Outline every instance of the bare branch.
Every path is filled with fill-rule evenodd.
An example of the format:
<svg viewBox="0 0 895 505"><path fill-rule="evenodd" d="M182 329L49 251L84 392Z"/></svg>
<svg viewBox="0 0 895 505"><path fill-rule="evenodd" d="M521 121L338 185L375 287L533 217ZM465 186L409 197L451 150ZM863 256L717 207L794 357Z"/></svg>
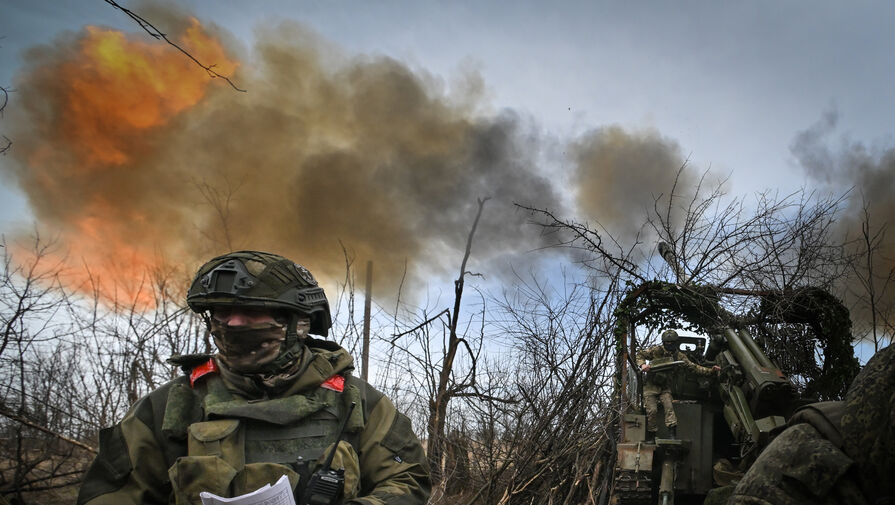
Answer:
<svg viewBox="0 0 895 505"><path fill-rule="evenodd" d="M2 97L0 97L0 117L2 117L6 107L8 103L9 96L8 94L9 90L1 85L0 88L0 93L2 93ZM10 139L4 135L2 135L3 141L3 145L0 145L0 154L4 155L11 149L12 143Z"/></svg>
<svg viewBox="0 0 895 505"><path fill-rule="evenodd" d="M201 68L206 71L211 78L219 78L224 80L235 90L241 92L247 91L238 87L227 77L214 70L215 64L207 65L201 62L189 52L168 38L166 34L162 32L151 23L139 15L128 9L122 6L114 0L104 0L106 3L123 12L134 21L145 31L155 39L164 41L179 51Z"/></svg>
<svg viewBox="0 0 895 505"><path fill-rule="evenodd" d="M414 332L426 326L437 319L444 315L450 316L450 312L449 309L445 309L434 316L425 320L419 324L408 330L397 334L393 334L393 339L389 342L393 344L397 339L401 337Z"/></svg>
<svg viewBox="0 0 895 505"><path fill-rule="evenodd" d="M63 435L8 411L4 409L0 408L0 415L7 417L20 423L48 434L93 453L98 453L98 449Z"/></svg>

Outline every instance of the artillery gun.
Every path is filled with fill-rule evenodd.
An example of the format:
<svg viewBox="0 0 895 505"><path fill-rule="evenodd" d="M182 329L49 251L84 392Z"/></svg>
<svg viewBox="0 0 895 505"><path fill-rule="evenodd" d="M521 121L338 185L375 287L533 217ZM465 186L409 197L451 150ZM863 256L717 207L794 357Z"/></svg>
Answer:
<svg viewBox="0 0 895 505"><path fill-rule="evenodd" d="M623 505L724 503L735 482L749 467L763 448L783 429L796 408L813 400L800 398L797 389L780 367L769 358L750 333L743 321L723 308L718 298L718 289L707 286L650 281L631 289L617 312L616 336L618 353L617 397L620 419L613 487L610 493L610 504ZM634 360L637 350L636 327L660 311L672 314L679 327L691 326L702 329L706 336L681 336L678 341L679 350L695 363L705 366L719 365L721 370L717 377L698 377L688 373L675 361L651 363L650 371L661 370L668 379L678 423L676 437L670 438L664 423L659 422L655 441L647 441L646 420L642 402L643 375ZM666 247L659 250L681 279L681 270Z"/></svg>

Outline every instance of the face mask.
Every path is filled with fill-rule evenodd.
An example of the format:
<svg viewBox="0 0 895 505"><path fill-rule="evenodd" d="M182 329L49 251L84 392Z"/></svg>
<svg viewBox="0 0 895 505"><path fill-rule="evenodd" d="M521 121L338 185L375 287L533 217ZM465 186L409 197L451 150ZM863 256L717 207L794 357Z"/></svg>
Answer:
<svg viewBox="0 0 895 505"><path fill-rule="evenodd" d="M285 326L275 322L258 323L240 326L229 326L212 317L211 322L211 332L225 364L231 369L237 372L255 373L261 371L278 357L282 345L285 339Z"/></svg>

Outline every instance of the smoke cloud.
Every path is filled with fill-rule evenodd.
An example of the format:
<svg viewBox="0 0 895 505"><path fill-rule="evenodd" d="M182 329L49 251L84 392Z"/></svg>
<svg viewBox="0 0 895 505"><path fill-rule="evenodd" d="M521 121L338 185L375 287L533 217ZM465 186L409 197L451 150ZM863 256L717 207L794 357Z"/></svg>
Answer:
<svg viewBox="0 0 895 505"><path fill-rule="evenodd" d="M394 296L401 283L411 291L429 279L455 275L480 198L488 198L476 236L470 270L502 274L510 261L535 262L527 252L549 245L516 204L594 219L619 231L638 227L656 195L669 190L682 160L677 144L653 132L627 132L616 126L594 130L575 141L571 148L574 168L567 174L543 161L558 141L543 137L536 124L512 111L484 115L482 78L472 73L452 85L388 57L347 55L297 24L265 26L250 49L239 47L229 35L168 6L151 4L144 13L163 24L169 36L198 58L249 91L238 93L220 79L212 79L170 45L94 26L31 50L17 84L20 106L15 115L16 163L4 165L25 192L41 228L60 238L78 287L98 282L108 298L115 280L121 295L151 307L147 293L140 294L141 273L174 264L185 277L210 256L244 248L277 252L305 265L329 287L345 276L344 248L357 264L373 260L378 296Z"/></svg>
<svg viewBox="0 0 895 505"><path fill-rule="evenodd" d="M886 279L895 271L895 244L890 233L876 234L885 231L895 213L895 156L895 148L872 148L858 142L854 142L843 136L835 148L830 147L831 139L836 131L839 119L837 111L831 110L824 113L818 122L796 136L791 145L791 151L798 162L812 178L828 187L831 191L842 193L849 191L847 206L838 223L840 234L850 241L857 251L864 247L862 227L869 216L870 234L876 235L878 250L874 257L873 272L868 272L866 266L866 256L858 259L855 264L856 271L848 280L848 296L854 299L863 298L865 303L854 304L852 319L860 323L870 324L871 316L866 298L868 294L868 280L872 278L873 287L881 307L895 307L895 291ZM894 315L888 315L891 324L895 323Z"/></svg>
<svg viewBox="0 0 895 505"><path fill-rule="evenodd" d="M398 61L383 57L348 58L297 25L284 24L260 35L248 66L237 63L218 35L193 21L180 23L177 39L201 61L215 63L217 72L232 76L248 93L238 93L207 75L171 47L96 27L30 51L30 66L18 82L24 112L16 118L17 162L13 171L40 223L61 237L76 265L89 265L93 277L116 279L159 264L162 259L192 267L216 253L245 248L275 251L306 265L321 278L333 280L345 277L343 246L359 261L374 260L379 293L394 292L406 271L408 283L458 266L480 197L489 197L477 234L474 257L486 261L538 246L537 234L514 207L514 202L554 209L561 207L556 190L535 164L539 142L535 132L510 111L486 119L475 115L480 85L475 76L449 97L438 80L412 71Z"/></svg>
<svg viewBox="0 0 895 505"><path fill-rule="evenodd" d="M585 217L595 219L617 238L627 241L640 231L647 215L652 212L656 200L665 197L660 205L667 205L669 194L674 186L675 179L679 177L675 197L692 193L695 182L690 171L679 172L685 161L677 142L663 137L656 131L628 132L617 125L592 130L572 144L571 153L576 163L575 176L577 183L577 205Z"/></svg>

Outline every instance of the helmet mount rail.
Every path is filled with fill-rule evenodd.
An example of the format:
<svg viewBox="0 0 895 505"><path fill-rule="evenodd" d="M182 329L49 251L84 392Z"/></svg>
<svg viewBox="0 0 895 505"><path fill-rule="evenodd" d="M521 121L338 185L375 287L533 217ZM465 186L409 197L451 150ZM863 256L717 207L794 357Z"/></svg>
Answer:
<svg viewBox="0 0 895 505"><path fill-rule="evenodd" d="M330 309L325 293L307 269L279 255L256 251L237 251L217 257L204 264L197 273L187 294L187 303L194 312L201 314L211 311L217 306L236 306L272 310L282 310L295 316L304 315L310 318L310 333L326 336L331 325ZM295 331L294 323L288 325L291 332Z"/></svg>

